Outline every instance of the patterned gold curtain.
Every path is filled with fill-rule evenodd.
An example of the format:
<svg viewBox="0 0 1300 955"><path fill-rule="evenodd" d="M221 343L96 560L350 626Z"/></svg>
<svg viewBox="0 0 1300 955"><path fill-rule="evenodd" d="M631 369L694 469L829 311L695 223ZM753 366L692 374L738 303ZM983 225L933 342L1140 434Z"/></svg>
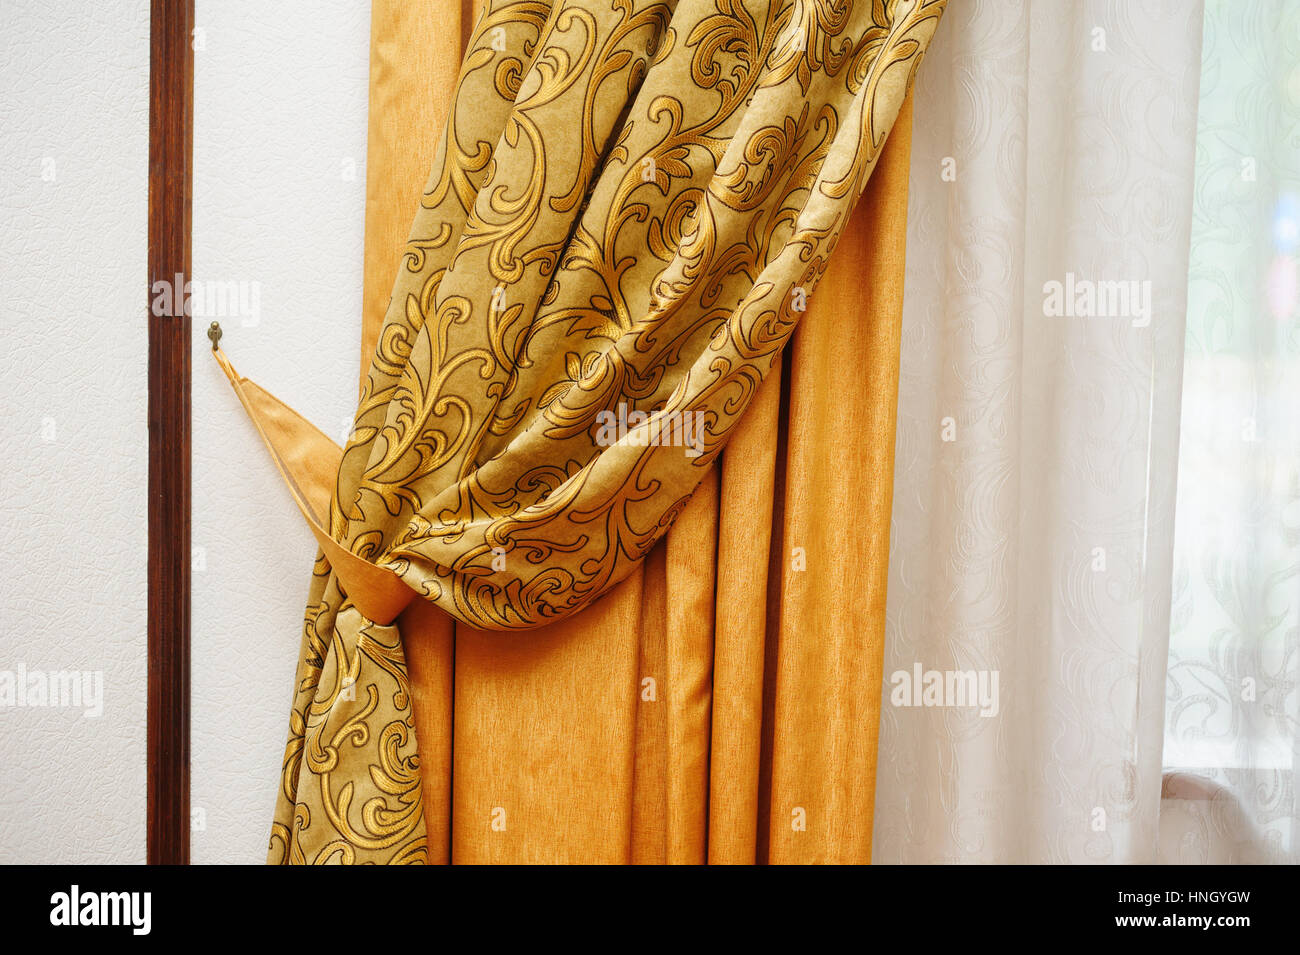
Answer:
<svg viewBox="0 0 1300 955"><path fill-rule="evenodd" d="M478 12L434 2L374 2L367 228L367 365L353 435L338 460L318 440L305 452L302 423L223 362L322 542L311 589L270 860L283 862L565 861L634 862L868 861L890 504L910 113L904 101L944 0L599 0L488 0ZM441 128L422 194L409 185Z"/></svg>

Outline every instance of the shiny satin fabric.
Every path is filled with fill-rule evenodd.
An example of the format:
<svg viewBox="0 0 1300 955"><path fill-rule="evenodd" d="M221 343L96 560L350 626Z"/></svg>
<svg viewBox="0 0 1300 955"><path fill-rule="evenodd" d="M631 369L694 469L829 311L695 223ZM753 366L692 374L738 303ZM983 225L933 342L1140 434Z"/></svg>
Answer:
<svg viewBox="0 0 1300 955"><path fill-rule="evenodd" d="M887 554L910 113L902 104L942 3L801 4L705 2L611 4L607 11L519 0L488 3L470 36L430 175L400 259L390 253L402 190L383 191L386 176L407 173L439 109L434 97L403 96L391 83L435 93L454 63L445 5L375 3L372 28L372 109L367 219L367 335L377 341L330 507L328 537L419 592L394 625L363 614L357 586L320 557L313 577L270 860L283 862L566 861L653 862L868 861ZM700 444L640 442L651 422L687 412L701 415ZM602 412L645 414L611 442L601 442ZM374 331L385 260L393 283L381 327ZM781 349L802 318L784 378ZM432 62L414 71L406 58L419 48ZM900 109L902 123L869 183Z"/></svg>
<svg viewBox="0 0 1300 955"><path fill-rule="evenodd" d="M395 572L422 597L469 625L492 630L527 629L577 612L628 574L672 523L710 467L803 313L879 153L939 17L939 3L799 3L690 0L550 4L539 0L498 0L487 4L469 40L437 154L414 218L340 470L329 529L348 549Z"/></svg>

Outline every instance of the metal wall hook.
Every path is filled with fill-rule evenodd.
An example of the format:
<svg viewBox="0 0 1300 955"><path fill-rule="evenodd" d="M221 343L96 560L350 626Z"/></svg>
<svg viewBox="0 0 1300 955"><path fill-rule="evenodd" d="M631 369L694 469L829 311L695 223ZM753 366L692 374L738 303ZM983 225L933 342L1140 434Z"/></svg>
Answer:
<svg viewBox="0 0 1300 955"><path fill-rule="evenodd" d="M207 337L212 341L212 349L214 352L218 350L218 344L223 334L219 322L213 321L210 325L207 331Z"/></svg>

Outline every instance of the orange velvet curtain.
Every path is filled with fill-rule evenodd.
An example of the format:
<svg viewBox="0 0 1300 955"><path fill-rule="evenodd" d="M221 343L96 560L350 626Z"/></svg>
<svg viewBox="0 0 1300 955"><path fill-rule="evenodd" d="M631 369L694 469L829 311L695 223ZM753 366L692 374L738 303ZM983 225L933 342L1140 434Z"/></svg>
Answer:
<svg viewBox="0 0 1300 955"><path fill-rule="evenodd" d="M769 375L721 459L666 537L631 576L582 614L521 635L475 631L422 600L412 601L399 620L409 669L431 863L858 863L870 861L892 483L911 119L910 96L778 372ZM471 0L377 0L373 3L366 219L363 372L374 349L408 228L434 153L475 11Z"/></svg>

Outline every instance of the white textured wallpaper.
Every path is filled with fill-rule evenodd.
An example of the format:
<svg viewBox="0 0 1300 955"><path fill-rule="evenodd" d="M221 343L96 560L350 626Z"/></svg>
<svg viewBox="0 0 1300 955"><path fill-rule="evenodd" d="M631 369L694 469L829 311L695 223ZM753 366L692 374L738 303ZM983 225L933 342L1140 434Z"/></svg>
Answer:
<svg viewBox="0 0 1300 955"><path fill-rule="evenodd" d="M148 142L149 4L143 0L103 0L97 3L6 0L0 7L0 430L4 461L0 483L0 863L140 863L145 859L147 365L146 263Z"/></svg>
<svg viewBox="0 0 1300 955"><path fill-rule="evenodd" d="M205 329L214 317L223 325L222 345L237 369L282 398L340 442L356 403L359 363L368 78L369 3L327 2L196 1L193 262L195 282L204 284L194 328L193 697L192 858L195 863L263 862L283 751L307 588L316 545L211 353Z"/></svg>

